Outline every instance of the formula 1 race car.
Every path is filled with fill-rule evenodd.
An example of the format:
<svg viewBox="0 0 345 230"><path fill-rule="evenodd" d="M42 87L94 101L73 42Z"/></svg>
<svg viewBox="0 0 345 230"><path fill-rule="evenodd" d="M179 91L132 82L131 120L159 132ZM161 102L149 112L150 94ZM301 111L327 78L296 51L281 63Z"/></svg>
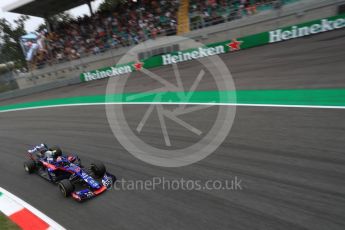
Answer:
<svg viewBox="0 0 345 230"><path fill-rule="evenodd" d="M47 146L42 144L44 147L44 151L36 151L39 149L34 149L34 151L28 151L29 160L24 163L24 169L28 174L35 173L47 180L58 185L59 188L64 197L72 196L76 201L82 201L97 196L111 187L115 181L117 177L108 173L103 163L97 161L91 164L89 168L84 167L81 163L81 161L77 155L72 155L64 154L59 147L48 148Z"/></svg>

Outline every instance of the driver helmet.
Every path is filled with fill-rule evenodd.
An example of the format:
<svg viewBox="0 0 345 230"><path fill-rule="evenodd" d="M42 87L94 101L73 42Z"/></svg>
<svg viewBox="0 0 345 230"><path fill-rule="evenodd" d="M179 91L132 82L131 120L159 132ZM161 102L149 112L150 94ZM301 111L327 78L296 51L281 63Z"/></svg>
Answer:
<svg viewBox="0 0 345 230"><path fill-rule="evenodd" d="M48 152L48 146L46 144L42 143L39 148L39 152L42 154L44 154L47 150Z"/></svg>
<svg viewBox="0 0 345 230"><path fill-rule="evenodd" d="M49 158L54 158L54 152L49 150L45 152L46 157Z"/></svg>

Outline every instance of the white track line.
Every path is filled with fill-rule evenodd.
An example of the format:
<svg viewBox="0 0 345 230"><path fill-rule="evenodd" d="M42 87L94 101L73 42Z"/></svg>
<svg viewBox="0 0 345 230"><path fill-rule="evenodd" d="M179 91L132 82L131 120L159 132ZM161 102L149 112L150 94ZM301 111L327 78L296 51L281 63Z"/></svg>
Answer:
<svg viewBox="0 0 345 230"><path fill-rule="evenodd" d="M272 104L259 104L227 103L202 103L194 102L196 103L190 102L110 102L106 103L84 103L68 104L64 104L44 106L37 106L25 108L12 109L4 110L0 110L0 113L20 111L39 109L52 108L64 107L81 106L85 106L108 105L148 105L152 104L171 105L178 105L182 104L191 105L204 105L221 106L225 106L248 107L262 107L285 108L295 108L318 109L345 109L345 106L329 106L307 105L294 105Z"/></svg>

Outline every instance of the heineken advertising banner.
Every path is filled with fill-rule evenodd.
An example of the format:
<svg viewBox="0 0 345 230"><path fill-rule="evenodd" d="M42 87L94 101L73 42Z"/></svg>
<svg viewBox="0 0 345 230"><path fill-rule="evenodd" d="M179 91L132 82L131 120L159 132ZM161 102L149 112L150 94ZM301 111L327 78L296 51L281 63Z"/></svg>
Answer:
<svg viewBox="0 0 345 230"><path fill-rule="evenodd" d="M335 16L288 27L281 28L273 31L260 33L236 39L227 40L227 41L209 44L202 47L156 56L154 56L136 63L130 63L112 66L84 73L80 76L82 81L89 81L118 76L140 70L142 68L151 68L183 62L197 59L209 56L217 55L229 52L237 51L267 44L279 42L302 37L339 29L345 27L345 14Z"/></svg>

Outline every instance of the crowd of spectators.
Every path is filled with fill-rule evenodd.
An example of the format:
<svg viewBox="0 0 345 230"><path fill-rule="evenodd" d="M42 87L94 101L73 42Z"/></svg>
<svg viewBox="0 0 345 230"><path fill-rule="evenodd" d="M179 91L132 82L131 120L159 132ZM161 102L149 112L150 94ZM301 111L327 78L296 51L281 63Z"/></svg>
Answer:
<svg viewBox="0 0 345 230"><path fill-rule="evenodd" d="M51 64L78 59L91 54L98 54L112 48L124 47L137 44L148 39L154 39L160 35L172 35L176 34L177 28L177 16L180 0L143 0L139 1L126 1L118 5L112 10L108 11L98 12L91 16L80 17L67 22L54 24L52 33L41 32L38 38L38 51L33 53L34 57L29 62L30 69L39 68L47 64ZM190 27L192 30L240 18L246 15L256 14L258 10L262 6L272 5L275 2L285 0L190 0L189 8Z"/></svg>
<svg viewBox="0 0 345 230"><path fill-rule="evenodd" d="M44 40L44 48L37 52L32 61L33 63L32 68L43 66L45 64L74 60L90 54L97 54L103 52L107 49L130 46L149 39L154 39L158 36L163 35L171 35L176 34L177 24L177 13L179 4L179 0L163 0L159 1L147 0L142 0L139 2L128 1L117 5L113 11L98 12L91 16L80 17L67 23L62 23L54 25L53 32L49 33L40 33L39 40Z"/></svg>
<svg viewBox="0 0 345 230"><path fill-rule="evenodd" d="M190 5L189 14L191 26L190 26L192 30L202 27L205 27L241 18L244 16L256 14L258 10L263 7L270 8L280 0L190 0Z"/></svg>

